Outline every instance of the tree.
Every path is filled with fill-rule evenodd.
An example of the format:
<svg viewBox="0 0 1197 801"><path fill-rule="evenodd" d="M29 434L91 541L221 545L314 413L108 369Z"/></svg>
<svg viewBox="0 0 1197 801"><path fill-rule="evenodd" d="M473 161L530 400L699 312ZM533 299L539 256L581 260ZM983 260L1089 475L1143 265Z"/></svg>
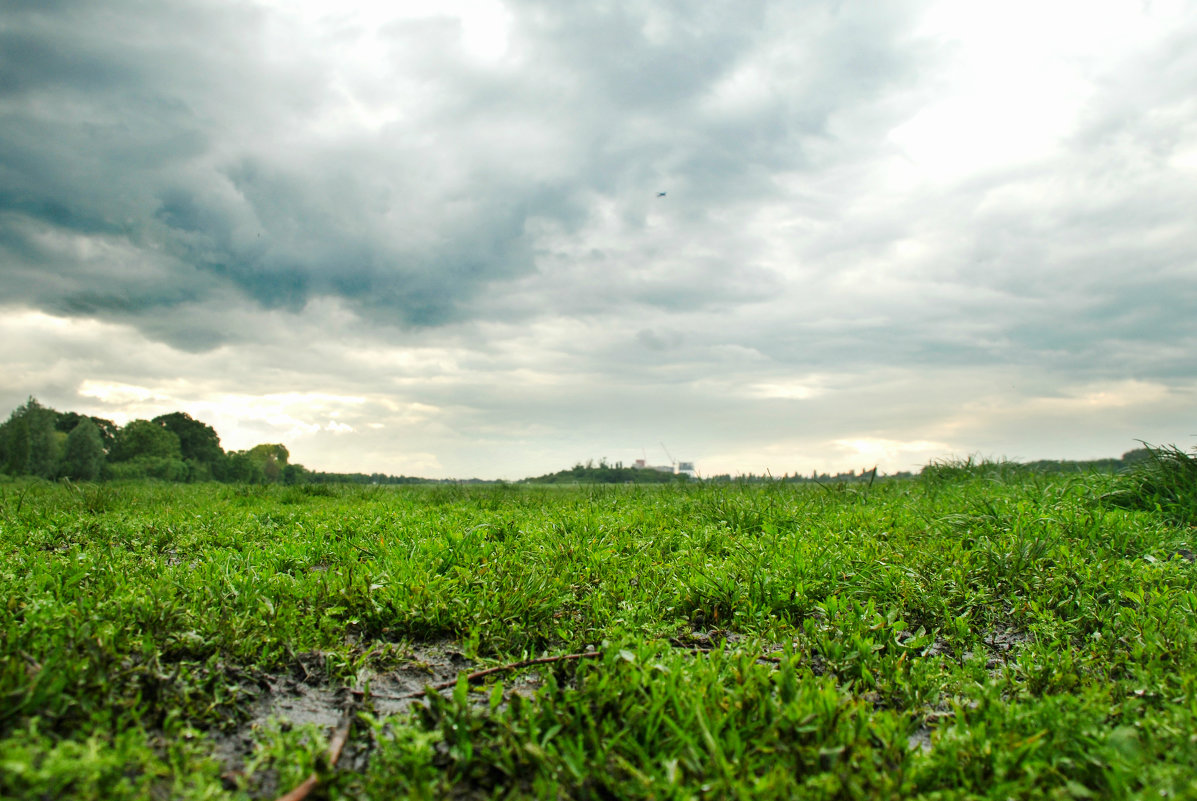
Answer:
<svg viewBox="0 0 1197 801"><path fill-rule="evenodd" d="M98 478L104 463L104 449L100 428L89 418L83 417L67 436L60 474L72 479L89 481Z"/></svg>
<svg viewBox="0 0 1197 801"><path fill-rule="evenodd" d="M115 444L108 458L113 462L123 462L139 457L158 457L178 460L182 457L179 437L160 424L141 419L132 421L118 432Z"/></svg>
<svg viewBox="0 0 1197 801"><path fill-rule="evenodd" d="M283 444L259 444L250 449L247 454L250 460L258 465L266 481L270 483L277 483L282 479L284 470L288 464L289 452Z"/></svg>
<svg viewBox="0 0 1197 801"><path fill-rule="evenodd" d="M158 424L175 434L179 440L182 459L210 465L218 463L224 458L224 452L220 445L219 437L213 428L183 412L173 412L168 414L155 417L151 422Z"/></svg>
<svg viewBox="0 0 1197 801"><path fill-rule="evenodd" d="M54 410L43 406L31 396L26 403L13 411L8 421L0 427L0 462L7 473L14 475L36 475L45 478L54 478L62 444L55 436L55 423L58 413Z"/></svg>
<svg viewBox="0 0 1197 801"><path fill-rule="evenodd" d="M300 464L293 464L287 463L282 470L282 482L289 485L309 483L309 472L305 467Z"/></svg>
<svg viewBox="0 0 1197 801"><path fill-rule="evenodd" d="M59 413L55 426L57 431L69 434L82 420L87 419L96 425L100 435L103 449L105 454L109 453L114 444L119 428L113 421L95 416L89 416L71 411Z"/></svg>
<svg viewBox="0 0 1197 801"><path fill-rule="evenodd" d="M119 431L108 459L105 476L118 479L132 479L153 478L168 481L185 481L189 475L188 467L181 457L181 450L178 437L162 425L142 419L130 422Z"/></svg>
<svg viewBox="0 0 1197 801"><path fill-rule="evenodd" d="M227 457L221 446L219 437L213 428L183 412L173 412L153 418L152 422L161 425L176 435L179 439L182 458L188 469L187 479L193 481L220 480L226 478L229 468Z"/></svg>
<svg viewBox="0 0 1197 801"><path fill-rule="evenodd" d="M266 479L260 463L251 458L247 451L235 451L228 454L225 471L224 480L235 483L252 484L265 483Z"/></svg>

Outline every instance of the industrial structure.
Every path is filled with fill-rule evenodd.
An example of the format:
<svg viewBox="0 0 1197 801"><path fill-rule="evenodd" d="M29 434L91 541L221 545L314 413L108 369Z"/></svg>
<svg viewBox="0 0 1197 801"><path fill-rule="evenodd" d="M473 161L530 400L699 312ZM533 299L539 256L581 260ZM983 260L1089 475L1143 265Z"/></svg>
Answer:
<svg viewBox="0 0 1197 801"><path fill-rule="evenodd" d="M692 477L696 477L696 471L693 462L683 461L673 461L668 465L648 465L645 458L634 460L633 467L637 469L644 469L679 475L683 474Z"/></svg>

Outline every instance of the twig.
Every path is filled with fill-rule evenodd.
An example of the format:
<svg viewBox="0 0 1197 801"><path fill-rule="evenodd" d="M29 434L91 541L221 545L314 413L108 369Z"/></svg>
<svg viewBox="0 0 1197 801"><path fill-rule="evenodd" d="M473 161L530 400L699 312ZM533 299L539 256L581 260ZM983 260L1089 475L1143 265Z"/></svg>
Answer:
<svg viewBox="0 0 1197 801"><path fill-rule="evenodd" d="M352 706L345 711L342 717L341 723L330 742L329 753L329 764L330 768L335 766L347 741L353 718L356 710Z"/></svg>
<svg viewBox="0 0 1197 801"><path fill-rule="evenodd" d="M536 665L599 657L605 652L598 650L589 652L537 658L498 666L470 673L465 676L467 683L475 683L489 675ZM421 690L399 696L386 695L371 693L371 697L387 700L408 700L422 697L430 691L438 691L455 687L460 677L460 673L458 678L428 686ZM365 690L354 689L350 691L355 695L365 695Z"/></svg>
<svg viewBox="0 0 1197 801"><path fill-rule="evenodd" d="M498 673L536 665L553 663L570 660L577 660L602 656L604 651L596 651L530 659L473 672L465 676L467 683L475 683L488 676ZM427 686L423 689L402 695L370 693L371 699L390 700L411 700L425 696L429 692L454 688L459 680L455 679ZM674 645L674 649L683 650L697 654L707 654L715 652L717 648L693 647ZM781 658L762 655L755 660L777 664L781 662ZM356 696L365 696L366 692L360 688L349 691Z"/></svg>
<svg viewBox="0 0 1197 801"><path fill-rule="evenodd" d="M301 784L283 796L281 796L277 801L300 801L305 798L318 784L319 781L317 773L313 773Z"/></svg>
<svg viewBox="0 0 1197 801"><path fill-rule="evenodd" d="M354 709L351 705L344 713L330 743L328 754L328 767L330 771L335 768L336 764L347 741L354 714ZM298 786L278 799L277 801L303 801L319 783L319 774L314 772Z"/></svg>

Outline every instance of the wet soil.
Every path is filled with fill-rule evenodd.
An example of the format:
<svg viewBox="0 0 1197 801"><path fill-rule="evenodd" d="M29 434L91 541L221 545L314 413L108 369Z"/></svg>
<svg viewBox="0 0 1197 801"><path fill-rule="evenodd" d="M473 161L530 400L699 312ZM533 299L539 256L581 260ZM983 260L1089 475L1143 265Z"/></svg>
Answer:
<svg viewBox="0 0 1197 801"><path fill-rule="evenodd" d="M288 671L275 673L236 670L231 673L244 699L238 723L223 730L210 732L214 747L213 753L230 788L246 781L243 771L254 750L257 732L272 725L287 728L314 724L330 738L348 710L357 709L369 711L379 718L404 714L415 704L422 703L421 693L429 686L454 680L460 672L472 669L474 664L460 653L452 642L436 642L405 647L389 646L389 651L374 661L387 667L360 671L351 687L330 682L323 652L299 653ZM369 747L365 738L351 737L337 764L341 769L365 769ZM269 797L279 789L270 774L255 774L248 788L254 796Z"/></svg>
<svg viewBox="0 0 1197 801"><path fill-rule="evenodd" d="M461 674L475 670L478 666L459 651L456 643L449 640L411 645L387 645L385 652L371 654L370 667L361 669L350 686L330 682L324 654L317 652L298 654L289 671L276 673L236 670L228 677L238 684L245 699L239 721L226 729L208 733L230 789L239 784L256 796L268 797L280 790L270 772L259 772L248 781L243 771L254 750L257 732L269 726L291 727L314 724L329 738L349 710L365 710L380 719L407 714L414 705L426 703L424 693L431 686L451 683ZM990 672L1000 672L1018 649L1030 639L1023 631L999 628L986 633L980 644ZM741 638L732 632L698 630L673 639L674 646L701 652L717 647L733 647ZM954 714L944 707L927 710L906 743L911 750L929 751L932 747L932 734L942 720ZM352 735L337 764L343 770L365 770L369 761L370 738ZM527 668L502 676L506 693L530 697L542 684L540 672ZM951 647L938 638L923 651L923 656L951 655ZM765 663L777 663L782 647L767 648L758 661ZM820 657L810 654L808 666L818 675L827 669ZM478 693L477 704L487 704L487 695ZM449 694L452 687L438 691ZM960 656L971 659L972 652Z"/></svg>

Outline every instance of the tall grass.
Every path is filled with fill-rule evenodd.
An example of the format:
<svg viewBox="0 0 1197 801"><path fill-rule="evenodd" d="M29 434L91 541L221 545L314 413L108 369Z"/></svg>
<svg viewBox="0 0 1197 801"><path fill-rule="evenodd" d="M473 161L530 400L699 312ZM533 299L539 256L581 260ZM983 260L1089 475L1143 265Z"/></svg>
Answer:
<svg viewBox="0 0 1197 801"><path fill-rule="evenodd" d="M1104 497L1110 504L1123 508L1158 511L1170 522L1181 525L1197 526L1197 458L1172 445L1153 447L1145 444L1150 457L1136 464L1120 477L1113 490Z"/></svg>

